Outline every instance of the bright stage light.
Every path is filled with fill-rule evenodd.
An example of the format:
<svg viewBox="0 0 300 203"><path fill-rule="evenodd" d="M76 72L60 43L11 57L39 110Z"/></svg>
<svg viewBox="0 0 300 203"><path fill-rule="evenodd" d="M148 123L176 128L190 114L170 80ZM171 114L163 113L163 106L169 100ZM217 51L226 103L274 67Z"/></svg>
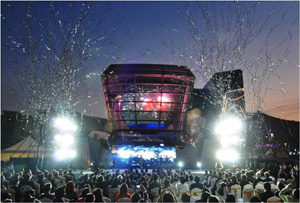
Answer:
<svg viewBox="0 0 300 203"><path fill-rule="evenodd" d="M229 147L231 143L229 137L227 136L222 136L222 138L221 136L219 140L222 147L223 148L228 148Z"/></svg>
<svg viewBox="0 0 300 203"><path fill-rule="evenodd" d="M60 117L55 119L54 126L57 130L62 131L73 131L73 132L77 130L77 127L73 122L66 118Z"/></svg>
<svg viewBox="0 0 300 203"><path fill-rule="evenodd" d="M55 136L55 138L56 144L57 144L63 147L64 145L65 147L73 145L75 142L74 136L70 134L66 134L62 135L59 134Z"/></svg>
<svg viewBox="0 0 300 203"><path fill-rule="evenodd" d="M217 157L220 161L229 162L233 162L233 163L238 161L240 158L240 154L236 150L230 149L222 149L217 152Z"/></svg>
<svg viewBox="0 0 300 203"><path fill-rule="evenodd" d="M55 141L58 142L61 140L61 136L62 135L58 134L56 135L55 136Z"/></svg>
<svg viewBox="0 0 300 203"><path fill-rule="evenodd" d="M75 158L76 156L76 152L74 150L64 149L60 149L56 151L55 150L54 155L55 159L59 161L62 160L70 158Z"/></svg>
<svg viewBox="0 0 300 203"><path fill-rule="evenodd" d="M170 99L166 97L162 96L161 98L160 95L157 99L158 102L170 102Z"/></svg>
<svg viewBox="0 0 300 203"><path fill-rule="evenodd" d="M230 135L230 140L232 144L237 145L241 140L241 138L240 137L236 135L232 135L231 137Z"/></svg>
<svg viewBox="0 0 300 203"><path fill-rule="evenodd" d="M201 168L199 167L201 167L201 163L199 162L197 162L197 167Z"/></svg>
<svg viewBox="0 0 300 203"><path fill-rule="evenodd" d="M164 96L160 96L158 97L157 97L156 101L149 98L142 98L143 102L142 105L144 109L144 110L148 111L152 111L156 106L157 110L161 110L163 111L167 110L170 106L169 101L170 103L170 99Z"/></svg>
<svg viewBox="0 0 300 203"><path fill-rule="evenodd" d="M243 126L243 123L241 119L235 118L229 118L222 121L217 125L215 130L217 134L222 135L228 135L236 133L242 130Z"/></svg>
<svg viewBox="0 0 300 203"><path fill-rule="evenodd" d="M184 165L183 162L178 162L178 166L181 167L185 166Z"/></svg>
<svg viewBox="0 0 300 203"><path fill-rule="evenodd" d="M144 109L144 110L149 111L153 110L153 102L149 99L145 98L147 99L142 100L144 101L142 104L142 105Z"/></svg>
<svg viewBox="0 0 300 203"><path fill-rule="evenodd" d="M222 147L223 148L227 148L232 145L238 145L240 143L241 139L241 137L236 135L224 135L220 136L219 140Z"/></svg>
<svg viewBox="0 0 300 203"><path fill-rule="evenodd" d="M170 102L170 99L166 97L162 96L162 97L159 96L157 100L159 102L160 102L158 106L158 110L161 110L164 111L168 109L166 108L170 106L170 104L165 102Z"/></svg>

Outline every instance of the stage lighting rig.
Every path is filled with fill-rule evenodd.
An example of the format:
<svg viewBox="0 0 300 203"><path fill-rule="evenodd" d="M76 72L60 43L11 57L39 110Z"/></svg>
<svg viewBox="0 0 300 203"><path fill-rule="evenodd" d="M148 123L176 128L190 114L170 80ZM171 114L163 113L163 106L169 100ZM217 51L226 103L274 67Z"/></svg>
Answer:
<svg viewBox="0 0 300 203"><path fill-rule="evenodd" d="M67 149L63 149L65 148L61 149L60 149L54 152L54 158L59 161L61 160L65 160L66 159L71 158L71 159L76 157L76 153L75 150Z"/></svg>
<svg viewBox="0 0 300 203"><path fill-rule="evenodd" d="M56 133L56 134L54 138L54 146L55 150L53 154L53 156L55 160L59 161L67 159L72 159L76 157L76 151L73 149L75 145L75 137L74 133L76 132L77 128L76 124L70 119L69 119L65 117L59 117L54 120L54 122L53 126Z"/></svg>
<svg viewBox="0 0 300 203"><path fill-rule="evenodd" d="M244 124L242 120L237 118L229 118L222 120L216 127L216 133L221 136L226 136L234 134L241 132L244 126Z"/></svg>
<svg viewBox="0 0 300 203"><path fill-rule="evenodd" d="M77 126L70 120L66 118L62 117L59 117L55 119L54 124L54 128L58 130L59 131L65 132L70 131L68 132L73 132L77 130Z"/></svg>
<svg viewBox="0 0 300 203"><path fill-rule="evenodd" d="M221 147L224 149L234 146L236 146L240 145L243 140L242 133L243 135L242 131L244 130L244 122L242 119L231 117L232 118L227 118L220 121L218 125L216 127L215 131L218 136Z"/></svg>
<svg viewBox="0 0 300 203"><path fill-rule="evenodd" d="M70 134L65 134L63 135L59 134L55 136L55 140L57 144L57 145L66 146L70 146L74 144L75 142L74 136Z"/></svg>
<svg viewBox="0 0 300 203"><path fill-rule="evenodd" d="M240 159L240 153L238 151L231 149L222 149L218 151L217 152L217 159L223 162L228 162L235 163L239 161Z"/></svg>

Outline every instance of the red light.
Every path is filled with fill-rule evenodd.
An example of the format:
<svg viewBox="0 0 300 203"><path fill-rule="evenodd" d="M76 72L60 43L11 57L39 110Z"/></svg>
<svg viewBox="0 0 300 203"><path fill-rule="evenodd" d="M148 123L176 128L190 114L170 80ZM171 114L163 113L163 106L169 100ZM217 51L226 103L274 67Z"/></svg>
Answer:
<svg viewBox="0 0 300 203"><path fill-rule="evenodd" d="M159 96L155 102L151 101L150 99L146 98L142 104L143 108L145 109L143 110L150 111L154 110L154 108L155 106L157 111L158 110L159 112L159 110L163 111L167 110L167 108L171 105L166 102L170 102L170 99L166 98L168 97L163 97Z"/></svg>
<svg viewBox="0 0 300 203"><path fill-rule="evenodd" d="M165 111L169 105L169 104L165 102L170 102L170 100L166 97L161 97L159 96L157 100L159 102L158 105L157 109L163 111Z"/></svg>
<svg viewBox="0 0 300 203"><path fill-rule="evenodd" d="M153 102L148 99L145 99L143 103L142 104L142 105L144 109L144 110L149 111L153 110Z"/></svg>

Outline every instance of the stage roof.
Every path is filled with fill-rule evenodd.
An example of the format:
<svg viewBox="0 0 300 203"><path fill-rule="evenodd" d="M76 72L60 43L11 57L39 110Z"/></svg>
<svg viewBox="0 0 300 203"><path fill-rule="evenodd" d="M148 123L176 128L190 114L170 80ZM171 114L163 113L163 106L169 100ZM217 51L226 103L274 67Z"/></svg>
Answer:
<svg viewBox="0 0 300 203"><path fill-rule="evenodd" d="M128 75L129 74L152 74L171 75L179 75L184 76L195 77L193 73L185 66L172 65L152 64L111 64L103 73L103 75L118 74L124 74Z"/></svg>

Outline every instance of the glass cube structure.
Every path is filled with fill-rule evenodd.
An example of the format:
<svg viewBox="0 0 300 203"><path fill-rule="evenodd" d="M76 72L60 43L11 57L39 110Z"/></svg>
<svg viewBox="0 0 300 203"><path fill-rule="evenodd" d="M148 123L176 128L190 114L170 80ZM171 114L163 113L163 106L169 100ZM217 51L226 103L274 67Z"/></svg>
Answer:
<svg viewBox="0 0 300 203"><path fill-rule="evenodd" d="M136 141L145 139L145 138L159 141L162 140L174 141L183 133L183 128L186 118L186 112L191 103L194 83L195 78L192 72L186 66L146 64L119 64L115 65L111 65L102 73L102 79L108 114L108 118L113 124L113 130L112 135L118 137L123 141L131 140Z"/></svg>

